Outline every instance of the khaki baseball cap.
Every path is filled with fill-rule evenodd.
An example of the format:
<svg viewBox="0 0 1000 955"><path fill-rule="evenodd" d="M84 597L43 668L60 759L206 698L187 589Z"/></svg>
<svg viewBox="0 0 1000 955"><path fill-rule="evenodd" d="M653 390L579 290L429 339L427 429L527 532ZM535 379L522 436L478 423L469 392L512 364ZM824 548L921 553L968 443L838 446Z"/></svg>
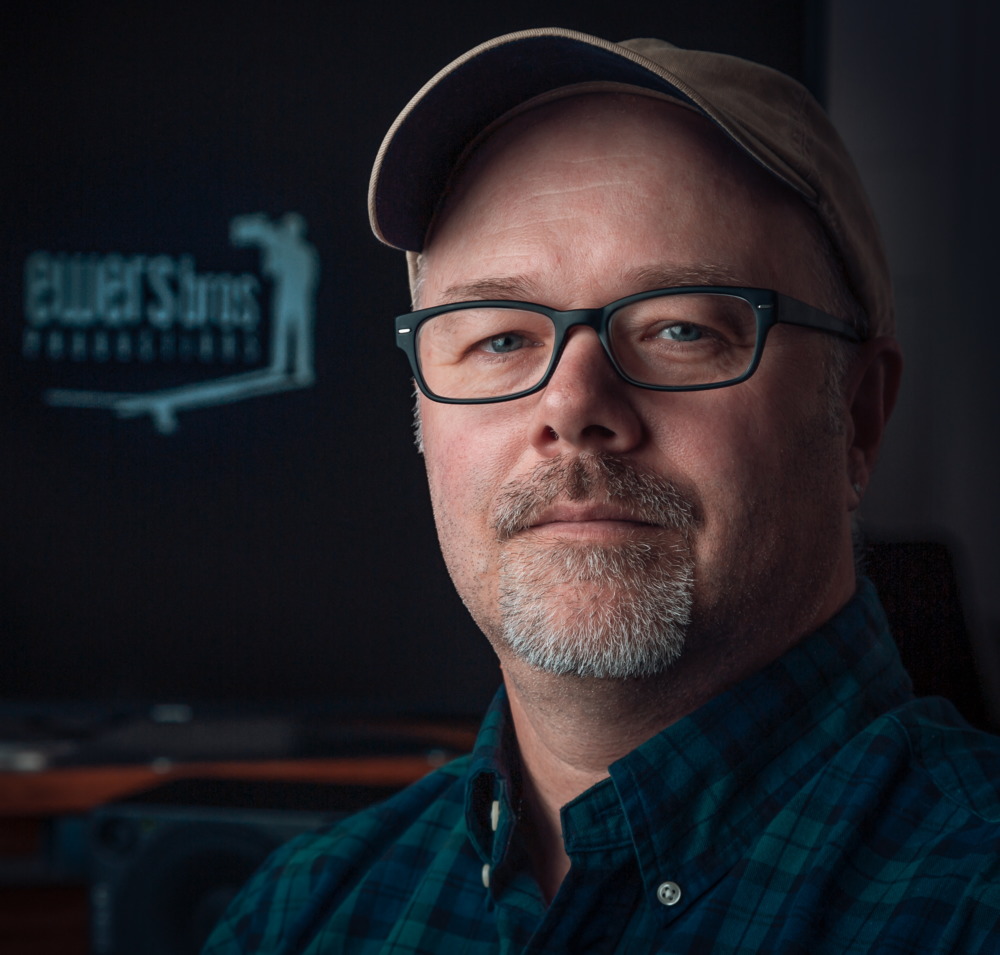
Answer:
<svg viewBox="0 0 1000 955"><path fill-rule="evenodd" d="M659 39L633 39L615 43L575 31L542 27L508 34L477 46L441 70L410 101L389 129L375 160L369 191L369 215L374 234L385 244L413 253L421 251L427 230L451 176L468 146L487 128L528 101L566 87L596 83L617 84L672 97L708 117L750 157L799 194L815 211L842 263L848 284L869 318L869 335L893 334L894 324L891 282L879 229L858 173L841 140L822 108L801 84L778 71L743 59L718 53L682 49Z"/></svg>

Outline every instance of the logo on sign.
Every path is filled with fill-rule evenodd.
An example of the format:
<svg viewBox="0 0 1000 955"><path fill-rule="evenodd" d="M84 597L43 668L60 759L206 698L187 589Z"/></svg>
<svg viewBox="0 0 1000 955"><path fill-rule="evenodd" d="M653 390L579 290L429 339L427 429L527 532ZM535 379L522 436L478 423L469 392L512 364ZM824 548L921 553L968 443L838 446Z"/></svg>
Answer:
<svg viewBox="0 0 1000 955"><path fill-rule="evenodd" d="M26 358L77 363L193 363L260 366L243 372L151 391L109 391L67 388L47 389L43 399L51 406L106 409L120 417L149 416L156 430L165 435L176 430L178 413L309 386L315 381L313 358L315 299L319 268L316 250L305 238L305 219L292 212L274 221L262 214L238 216L229 223L231 244L260 250L260 271L270 285L268 320L262 314L262 280L256 273L198 273L193 256L136 256L33 253L25 264L25 328L21 351ZM262 347L262 325L267 325L266 348Z"/></svg>

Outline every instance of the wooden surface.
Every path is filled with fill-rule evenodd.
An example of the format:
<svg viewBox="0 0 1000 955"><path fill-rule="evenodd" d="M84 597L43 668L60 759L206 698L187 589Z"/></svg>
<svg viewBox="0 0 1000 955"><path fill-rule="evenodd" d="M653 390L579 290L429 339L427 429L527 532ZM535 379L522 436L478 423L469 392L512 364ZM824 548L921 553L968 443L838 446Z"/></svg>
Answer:
<svg viewBox="0 0 1000 955"><path fill-rule="evenodd" d="M35 818L86 812L96 806L174 779L191 777L299 780L303 781L381 785L404 785L423 776L438 764L432 759L409 756L322 760L279 760L213 763L161 763L150 765L81 767L25 773L0 773L0 825L4 818Z"/></svg>

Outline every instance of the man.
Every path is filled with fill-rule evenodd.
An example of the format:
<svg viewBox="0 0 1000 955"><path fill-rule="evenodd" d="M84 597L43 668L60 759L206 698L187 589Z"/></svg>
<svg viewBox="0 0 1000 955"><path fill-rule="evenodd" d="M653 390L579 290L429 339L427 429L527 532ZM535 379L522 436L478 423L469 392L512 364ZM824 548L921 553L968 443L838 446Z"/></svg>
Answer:
<svg viewBox="0 0 1000 955"><path fill-rule="evenodd" d="M533 30L485 43L440 73L407 107L384 142L372 179L372 225L383 241L408 250L416 311L396 321L419 388L419 427L441 546L456 587L500 658L505 686L486 718L476 750L381 806L279 852L230 910L206 952L1000 952L1000 745L968 728L945 702L914 700L871 585L855 578L851 521L868 483L901 375L887 272L874 221L852 165L821 111L794 81L748 62L644 40L616 44L562 30Z"/></svg>

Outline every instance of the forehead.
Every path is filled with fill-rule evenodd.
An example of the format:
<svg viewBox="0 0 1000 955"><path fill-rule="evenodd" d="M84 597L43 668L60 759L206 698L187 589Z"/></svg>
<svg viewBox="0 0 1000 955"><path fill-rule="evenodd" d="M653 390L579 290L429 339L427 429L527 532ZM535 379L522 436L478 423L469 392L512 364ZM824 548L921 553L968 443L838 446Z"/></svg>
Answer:
<svg viewBox="0 0 1000 955"><path fill-rule="evenodd" d="M456 282L483 280L483 275L517 275L528 282L557 280L560 269L594 276L615 268L629 273L718 270L721 284L774 284L760 280L777 270L798 271L816 252L818 227L804 202L743 154L708 120L680 105L645 96L601 93L577 96L530 109L492 131L467 158L454 175L429 231L421 270L436 298Z"/></svg>

